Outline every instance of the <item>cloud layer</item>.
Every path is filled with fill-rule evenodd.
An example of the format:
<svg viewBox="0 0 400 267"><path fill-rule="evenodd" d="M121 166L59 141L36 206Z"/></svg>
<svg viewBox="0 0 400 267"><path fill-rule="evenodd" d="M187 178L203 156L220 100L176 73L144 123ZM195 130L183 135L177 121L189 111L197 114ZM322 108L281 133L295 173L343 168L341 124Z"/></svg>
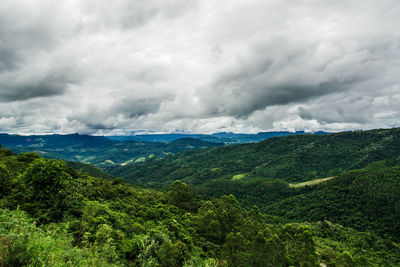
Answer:
<svg viewBox="0 0 400 267"><path fill-rule="evenodd" d="M208 0L154 0L78 1L23 0L0 2L0 128L2 132L25 133L40 132L110 134L136 130L208 132L224 131L251 132L271 130L338 130L400 126L400 29L400 4L393 0L355 2L343 0L326 3L311 0L285 1L244 0L224 3Z"/></svg>

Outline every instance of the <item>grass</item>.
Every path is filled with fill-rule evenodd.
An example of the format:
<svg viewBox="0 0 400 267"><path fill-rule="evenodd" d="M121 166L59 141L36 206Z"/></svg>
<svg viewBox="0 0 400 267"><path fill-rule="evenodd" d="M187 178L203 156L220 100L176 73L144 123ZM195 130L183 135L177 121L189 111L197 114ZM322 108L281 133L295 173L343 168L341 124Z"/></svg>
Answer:
<svg viewBox="0 0 400 267"><path fill-rule="evenodd" d="M233 180L239 180L245 177L246 175L247 177L247 173L241 173L243 174L238 174L233 176L232 179Z"/></svg>
<svg viewBox="0 0 400 267"><path fill-rule="evenodd" d="M137 158L134 162L136 163L141 162L145 162L146 160L146 158L144 157L141 157Z"/></svg>
<svg viewBox="0 0 400 267"><path fill-rule="evenodd" d="M324 182L334 178L335 177L329 177L325 178L317 179L313 180L304 182L293 184L289 184L289 186L293 188L297 188L306 186L310 186Z"/></svg>

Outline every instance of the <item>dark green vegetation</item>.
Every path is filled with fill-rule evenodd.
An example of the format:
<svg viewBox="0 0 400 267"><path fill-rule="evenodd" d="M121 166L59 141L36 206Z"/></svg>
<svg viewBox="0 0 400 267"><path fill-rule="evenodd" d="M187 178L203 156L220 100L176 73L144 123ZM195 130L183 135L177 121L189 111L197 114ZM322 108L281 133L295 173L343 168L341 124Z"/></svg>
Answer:
<svg viewBox="0 0 400 267"><path fill-rule="evenodd" d="M373 231L381 236L389 236L396 241L400 241L400 172L399 159L392 159L373 163L362 169L349 171L330 180L315 185L296 188L281 180L254 179L241 181L227 181L217 180L204 186L196 187L197 191L214 197L218 197L225 194L234 194L242 206L249 209L254 205L258 206L262 212L271 216L278 216L287 222L321 221L326 220L362 231Z"/></svg>
<svg viewBox="0 0 400 267"><path fill-rule="evenodd" d="M78 162L70 161L67 162L67 165L80 172L85 173L90 176L107 179L114 179L115 177L111 175L106 173L101 169L90 164Z"/></svg>
<svg viewBox="0 0 400 267"><path fill-rule="evenodd" d="M328 220L346 226L350 226L358 230L371 230L383 236L388 236L400 242L400 171L399 160L387 160L371 164L365 168L348 172L329 181L308 188L297 190L293 190L293 195L283 200L263 208L263 211L269 214L283 217L290 221L315 221Z"/></svg>
<svg viewBox="0 0 400 267"><path fill-rule="evenodd" d="M184 182L175 182L165 191L135 188L127 184L122 179L108 180L92 177L74 170L63 161L46 159L32 153L14 155L10 150L0 149L0 266L208 266L319 266L320 261L331 266L398 266L400 262L400 249L399 244L370 232L361 232L325 221L310 223L286 223L278 217L262 215L257 208L244 210L233 195L207 199L195 193Z"/></svg>
<svg viewBox="0 0 400 267"><path fill-rule="evenodd" d="M400 168L399 164L400 146L400 129L360 131L319 136L313 135L303 135L272 138L259 143L231 146L206 150L184 152L161 161L145 162L128 167L110 168L109 173L123 176L134 183L150 187L163 188L178 178L192 186L196 192L217 198L227 194L234 194L243 208L250 209L255 204L272 221L288 223L303 222L319 222L327 220L360 231L368 231L384 238L400 241ZM295 187L288 184L326 177L335 177L311 186Z"/></svg>
<svg viewBox="0 0 400 267"><path fill-rule="evenodd" d="M209 142L188 138L179 139L169 143L132 141L121 142L113 140L100 136L93 136L73 134L71 135L48 135L26 136L0 134L0 144L16 153L27 152L36 152L47 158L56 158L69 161L75 161L94 164L99 167L103 166L124 165L142 161L156 157L165 157L166 155L175 154L184 150L190 150L202 148L207 148L224 145L220 143Z"/></svg>
<svg viewBox="0 0 400 267"><path fill-rule="evenodd" d="M156 188L163 188L177 179L195 186L205 186L209 183L221 180L225 183L230 180L239 181L255 178L281 179L288 182L301 182L319 178L335 176L349 170L361 168L375 161L394 158L400 155L400 128L394 129L362 131L320 135L305 134L271 138L258 143L235 145L183 152L178 155L167 157L163 160L156 160L135 164L130 166L110 167L106 171L115 176L120 176L133 183Z"/></svg>

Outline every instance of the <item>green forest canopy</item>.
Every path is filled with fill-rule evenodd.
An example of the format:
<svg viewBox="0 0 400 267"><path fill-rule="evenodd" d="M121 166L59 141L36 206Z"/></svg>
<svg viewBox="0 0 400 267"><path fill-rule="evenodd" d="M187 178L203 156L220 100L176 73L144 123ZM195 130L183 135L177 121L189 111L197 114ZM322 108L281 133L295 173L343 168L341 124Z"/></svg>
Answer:
<svg viewBox="0 0 400 267"><path fill-rule="evenodd" d="M209 199L197 194L187 185L179 181L174 182L166 191L160 191L133 187L118 179L112 181L92 177L74 170L63 161L46 159L31 153L15 155L8 150L0 149L1 192L0 227L0 265L50 266L113 266L311 266L318 266L320 262L335 266L397 266L400 262L399 244L386 237L381 237L372 231L359 231L337 225L325 220L313 223L300 222L288 223L278 217L264 215L255 207L249 210L244 210L233 195Z"/></svg>

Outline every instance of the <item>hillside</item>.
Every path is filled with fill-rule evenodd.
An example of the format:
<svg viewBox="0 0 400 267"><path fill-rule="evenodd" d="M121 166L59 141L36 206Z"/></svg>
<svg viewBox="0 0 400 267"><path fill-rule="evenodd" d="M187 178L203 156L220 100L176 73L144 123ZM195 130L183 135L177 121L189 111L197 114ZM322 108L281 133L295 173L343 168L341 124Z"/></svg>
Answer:
<svg viewBox="0 0 400 267"><path fill-rule="evenodd" d="M16 135L0 134L0 142L4 147L8 148L17 153L24 152L35 152L40 154L47 158L56 158L69 161L75 161L93 164L99 167L117 165L125 165L130 164L136 161L143 161L149 158L156 157L162 158L170 154L175 154L185 150L192 150L202 148L207 148L224 145L222 143L208 142L190 138L179 139L169 143L155 142L139 142L133 141L119 142L105 137L73 134L71 135L45 135L23 136Z"/></svg>
<svg viewBox="0 0 400 267"><path fill-rule="evenodd" d="M295 190L292 196L286 198L271 205L263 206L262 210L268 214L282 217L290 221L317 221L328 220L346 226L350 226L356 229L364 231L368 230L373 231L383 236L390 236L399 241L400 237L400 159L395 160L381 161L370 165L363 169L351 171L323 183L309 187L305 190Z"/></svg>
<svg viewBox="0 0 400 267"><path fill-rule="evenodd" d="M130 166L114 167L107 168L106 171L114 176L123 177L128 181L137 184L157 188L163 188L178 179L195 186L201 186L220 180L227 183L231 180L250 180L256 178L277 178L293 183L307 181L313 179L335 176L349 170L361 168L375 161L394 158L400 155L400 128L393 129L382 129L366 131L347 132L323 135L307 134L271 138L258 143L235 145L183 152L175 156L169 156L162 160L152 160L135 164Z"/></svg>
<svg viewBox="0 0 400 267"><path fill-rule="evenodd" d="M248 211L241 208L233 195L208 200L196 194L184 183L177 181L165 191L159 191L132 187L119 179L110 181L92 177L74 170L63 161L46 159L32 153L15 155L10 151L0 148L0 265L5 266L292 266L318 266L322 263L331 266L398 266L400 262L400 244L378 236L372 232L361 232L325 221L314 223L281 223L282 219L261 214L256 207Z"/></svg>
<svg viewBox="0 0 400 267"><path fill-rule="evenodd" d="M101 178L110 180L115 179L115 177L106 173L101 169L93 165L79 162L72 161L68 161L67 164L69 166L78 171L82 173L86 173L87 175L92 176L97 178Z"/></svg>

